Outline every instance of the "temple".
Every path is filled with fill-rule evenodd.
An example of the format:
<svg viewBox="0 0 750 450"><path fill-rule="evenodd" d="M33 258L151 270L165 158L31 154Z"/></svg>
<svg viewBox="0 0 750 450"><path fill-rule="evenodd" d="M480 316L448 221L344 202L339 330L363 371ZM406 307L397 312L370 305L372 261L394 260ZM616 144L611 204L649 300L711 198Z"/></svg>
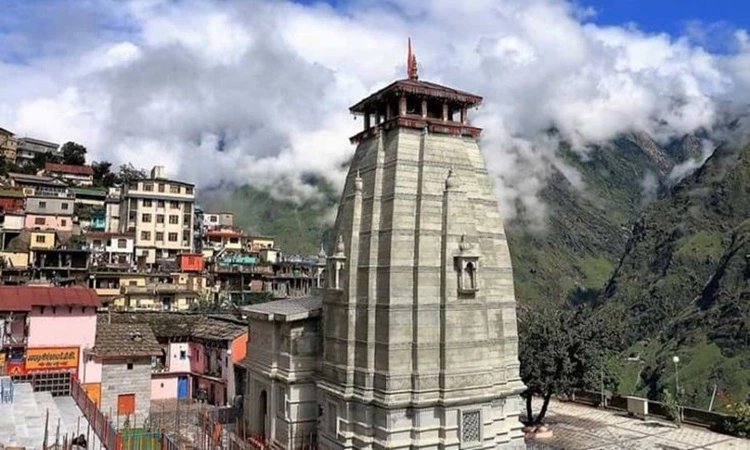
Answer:
<svg viewBox="0 0 750 450"><path fill-rule="evenodd" d="M364 130L351 138L357 145L343 191L334 228L335 242L326 257L326 286L319 296L292 303L281 301L251 307L250 340L251 372L245 409L251 410L251 428L262 431L264 440L277 448L301 448L313 441L319 449L525 449L519 416L524 387L519 376L515 300L510 256L497 201L477 139L482 130L471 125L467 112L482 102L479 96L420 80L410 45L406 79L396 81L351 107L351 113L365 116ZM257 407L259 397L266 406Z"/></svg>

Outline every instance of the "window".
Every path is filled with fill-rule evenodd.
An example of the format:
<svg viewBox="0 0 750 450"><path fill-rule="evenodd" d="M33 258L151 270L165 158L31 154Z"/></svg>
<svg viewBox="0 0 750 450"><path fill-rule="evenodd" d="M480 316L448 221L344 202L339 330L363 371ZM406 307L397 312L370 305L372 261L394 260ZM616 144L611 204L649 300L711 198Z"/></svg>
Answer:
<svg viewBox="0 0 750 450"><path fill-rule="evenodd" d="M152 215L148 213L143 213L141 217L141 221L145 223L150 223L151 221Z"/></svg>
<svg viewBox="0 0 750 450"><path fill-rule="evenodd" d="M96 247L101 247L102 245L102 241L100 240L94 240L93 242L93 246Z"/></svg>
<svg viewBox="0 0 750 450"><path fill-rule="evenodd" d="M143 190L145 191L152 192L153 190L153 184L151 183L144 183L143 186Z"/></svg>
<svg viewBox="0 0 750 450"><path fill-rule="evenodd" d="M190 203L185 203L184 210L185 213L192 213L192 204Z"/></svg>
<svg viewBox="0 0 750 450"><path fill-rule="evenodd" d="M189 214L184 214L183 219L183 223L184 225L189 227L191 223L191 215Z"/></svg>
<svg viewBox="0 0 750 450"><path fill-rule="evenodd" d="M174 185L170 185L170 193L177 194L181 193L180 192L180 186Z"/></svg>
<svg viewBox="0 0 750 450"><path fill-rule="evenodd" d="M194 188L192 187L186 187L186 194L191 195L195 194L194 193Z"/></svg>
<svg viewBox="0 0 750 450"><path fill-rule="evenodd" d="M179 216L177 215L170 215L169 218L169 223L172 224L179 224Z"/></svg>
<svg viewBox="0 0 750 450"><path fill-rule="evenodd" d="M277 409L277 416L283 418L287 418L286 403L286 390L284 386L277 386L277 392L276 396L277 404L276 411Z"/></svg>
<svg viewBox="0 0 750 450"><path fill-rule="evenodd" d="M477 410L465 411L461 411L461 422L460 435L462 443L466 443L481 442L481 410Z"/></svg>
<svg viewBox="0 0 750 450"><path fill-rule="evenodd" d="M173 209L179 209L179 202L175 201L170 201L170 208Z"/></svg>
<svg viewBox="0 0 750 450"><path fill-rule="evenodd" d="M157 208L164 208L165 206L165 201L163 200L157 200Z"/></svg>
<svg viewBox="0 0 750 450"><path fill-rule="evenodd" d="M156 217L156 223L159 224L163 224L164 222L164 217L166 217L162 214L157 214Z"/></svg>
<svg viewBox="0 0 750 450"><path fill-rule="evenodd" d="M36 217L34 223L36 225L45 225L46 221L46 219L42 217Z"/></svg>
<svg viewBox="0 0 750 450"><path fill-rule="evenodd" d="M118 239L118 242L117 247L121 249L127 248L127 240L125 239Z"/></svg>
<svg viewBox="0 0 750 450"><path fill-rule="evenodd" d="M126 366L127 370L133 370L133 364L132 362L128 362Z"/></svg>
<svg viewBox="0 0 750 450"><path fill-rule="evenodd" d="M158 186L158 192L165 192L165 184L163 183L159 183Z"/></svg>
<svg viewBox="0 0 750 450"><path fill-rule="evenodd" d="M137 209L137 200L135 199L130 199L129 203L129 207L132 209Z"/></svg>
<svg viewBox="0 0 750 450"><path fill-rule="evenodd" d="M151 233L148 231L142 231L141 234L141 239L144 240L150 240L151 238Z"/></svg>
<svg viewBox="0 0 750 450"><path fill-rule="evenodd" d="M65 219L61 219L61 226L63 227L67 226L67 220Z"/></svg>
<svg viewBox="0 0 750 450"><path fill-rule="evenodd" d="M168 232L168 238L169 242L177 242L178 240L178 233L174 232L170 232L169 234Z"/></svg>
<svg viewBox="0 0 750 450"><path fill-rule="evenodd" d="M40 209L46 209L46 201L40 201L38 204Z"/></svg>
<svg viewBox="0 0 750 450"><path fill-rule="evenodd" d="M146 207L151 207L152 205L152 200L150 199L144 199L143 202L143 206Z"/></svg>
<svg viewBox="0 0 750 450"><path fill-rule="evenodd" d="M68 210L69 208L69 203L64 202L64 203L61 204L61 209L64 210Z"/></svg>
<svg viewBox="0 0 750 450"><path fill-rule="evenodd" d="M35 238L35 242L37 243L44 244L46 241L46 236L44 235L37 235Z"/></svg>
<svg viewBox="0 0 750 450"><path fill-rule="evenodd" d="M158 241L163 241L164 239L164 233L162 232L156 232L155 236L155 240Z"/></svg>
<svg viewBox="0 0 750 450"><path fill-rule="evenodd" d="M330 435L336 436L338 431L337 423L338 421L337 407L335 403L329 402L328 405L327 430Z"/></svg>
<svg viewBox="0 0 750 450"><path fill-rule="evenodd" d="M185 350L180 350L180 354L179 359L181 360L185 360L187 357L187 351Z"/></svg>
<svg viewBox="0 0 750 450"><path fill-rule="evenodd" d="M213 223L217 223L218 222L218 218L219 217L211 215L213 216L210 216L209 221Z"/></svg>

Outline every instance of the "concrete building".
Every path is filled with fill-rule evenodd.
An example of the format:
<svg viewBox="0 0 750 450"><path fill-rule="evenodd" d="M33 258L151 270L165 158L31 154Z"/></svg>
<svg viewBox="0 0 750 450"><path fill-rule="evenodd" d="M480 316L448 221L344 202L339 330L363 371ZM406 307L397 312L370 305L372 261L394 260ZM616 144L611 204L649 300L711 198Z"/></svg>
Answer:
<svg viewBox="0 0 750 450"><path fill-rule="evenodd" d="M316 421L317 449L526 449L519 417L524 386L519 376L514 285L510 256L496 198L477 139L482 131L469 123L467 111L479 105L482 97L417 79L415 60L410 55L408 79L398 80L354 105L349 111L364 118L364 130L350 139L357 145L345 183L334 228L336 242L327 259L326 284L320 308L315 301L283 300L267 311L269 318L288 314L305 318L321 314L319 328L322 335L315 389L316 409L279 416L282 396L273 391L283 382L288 346L277 326L251 326L250 366L257 365L255 384L268 386L258 390L250 380L247 424L253 433L265 433L264 439L275 448L299 448L313 415ZM253 342L269 349L256 355ZM270 354L282 353L276 361Z"/></svg>
<svg viewBox="0 0 750 450"><path fill-rule="evenodd" d="M0 188L0 214L10 213L24 211L25 205L25 196L22 189L11 187Z"/></svg>
<svg viewBox="0 0 750 450"><path fill-rule="evenodd" d="M35 195L27 197L26 202L26 211L25 228L33 230L40 230L49 229L59 231L71 231L73 227L74 199L72 196L45 196Z"/></svg>
<svg viewBox="0 0 750 450"><path fill-rule="evenodd" d="M93 171L92 167L83 165L60 164L47 162L39 175L43 175L62 180L71 185L90 186L93 184Z"/></svg>
<svg viewBox="0 0 750 450"><path fill-rule="evenodd" d="M8 175L11 181L12 186L18 187L22 189L25 195L30 196L36 195L57 196L67 196L69 188L67 184L61 180L45 176L11 172Z"/></svg>
<svg viewBox="0 0 750 450"><path fill-rule="evenodd" d="M17 164L23 161L31 161L36 155L41 154L50 153L56 156L60 156L62 155L59 144L33 138L26 137L18 138L17 155L16 160Z"/></svg>
<svg viewBox="0 0 750 450"><path fill-rule="evenodd" d="M133 267L134 263L135 233L118 233L96 232L88 232L83 235L91 252L91 267L115 267L121 269L127 269Z"/></svg>
<svg viewBox="0 0 750 450"><path fill-rule="evenodd" d="M230 228L234 226L234 213L222 212L220 213L203 213L203 223L204 227L208 230L212 230L217 228L226 227L230 227Z"/></svg>
<svg viewBox="0 0 750 450"><path fill-rule="evenodd" d="M111 420L122 429L126 424L134 428L142 425L147 421L152 399L151 388L152 358L162 355L162 350L149 325L99 322L96 333L96 342L93 348L86 352L86 371L81 380L92 398L98 391L100 398L100 409L110 415Z"/></svg>
<svg viewBox="0 0 750 450"><path fill-rule="evenodd" d="M0 128L0 156L6 160L10 162L15 162L17 154L18 142L13 133L6 129Z"/></svg>
<svg viewBox="0 0 750 450"><path fill-rule="evenodd" d="M135 232L136 258L144 258L146 264L154 264L158 258L173 258L179 253L192 251L193 243L193 212L195 200L195 189L193 184L167 179L162 166L155 166L151 172L151 178L143 180L135 180L122 187L121 203L119 212L120 231Z"/></svg>
<svg viewBox="0 0 750 450"><path fill-rule="evenodd" d="M96 312L101 303L96 293L91 289L76 288L25 286L18 287L0 286L0 310L6 321L10 322L11 335L4 342L13 344L6 347L6 359L0 361L4 366L6 372L14 377L15 381L26 381L34 383L47 383L51 392L69 392L70 376L82 373L84 361L80 357L84 350L93 347L96 333Z"/></svg>

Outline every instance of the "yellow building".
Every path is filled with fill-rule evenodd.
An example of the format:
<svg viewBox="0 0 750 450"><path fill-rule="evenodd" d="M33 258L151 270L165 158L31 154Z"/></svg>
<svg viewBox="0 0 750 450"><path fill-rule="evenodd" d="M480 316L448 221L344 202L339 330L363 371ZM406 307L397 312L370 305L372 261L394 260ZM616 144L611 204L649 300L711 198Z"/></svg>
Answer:
<svg viewBox="0 0 750 450"><path fill-rule="evenodd" d="M15 138L13 133L0 127L0 155L5 159L11 162L15 162L17 155L18 142Z"/></svg>
<svg viewBox="0 0 750 450"><path fill-rule="evenodd" d="M112 304L115 308L122 309L175 311L187 311L202 298L208 294L207 281L205 277L199 275L183 273L176 274L128 274L120 276L120 293L113 299Z"/></svg>
<svg viewBox="0 0 750 450"><path fill-rule="evenodd" d="M273 248L275 247L275 241L273 237L261 236L250 236L248 240L248 244L249 250L254 251L258 251L262 249Z"/></svg>
<svg viewBox="0 0 750 450"><path fill-rule="evenodd" d="M54 248L55 244L55 230L33 230L30 234L30 239L29 248L38 250L43 249L50 249Z"/></svg>
<svg viewBox="0 0 750 450"><path fill-rule="evenodd" d="M19 268L20 267L28 267L29 263L29 256L28 252L1 251L0 256L5 262L6 266L11 267Z"/></svg>

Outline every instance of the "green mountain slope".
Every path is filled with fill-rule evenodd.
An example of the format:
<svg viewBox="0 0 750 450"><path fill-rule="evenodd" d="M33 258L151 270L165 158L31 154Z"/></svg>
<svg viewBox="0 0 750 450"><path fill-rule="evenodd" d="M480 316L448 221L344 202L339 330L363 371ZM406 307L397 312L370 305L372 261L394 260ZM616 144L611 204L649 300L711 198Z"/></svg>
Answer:
<svg viewBox="0 0 750 450"><path fill-rule="evenodd" d="M548 209L549 222L543 232L533 231L522 219L506 225L514 267L517 296L521 302L532 304L542 302L556 304L567 299L582 301L595 297L610 277L616 263L622 254L629 236L631 225L647 199L664 183L673 167L680 162L699 153L699 141L692 135L665 148L660 146L644 134L633 134L621 137L602 147L595 147L583 158L568 150L561 153L564 162L580 174L585 185L577 188L558 171L554 172L541 197ZM644 178L652 185L644 189Z"/></svg>
<svg viewBox="0 0 750 450"><path fill-rule="evenodd" d="M640 354L644 364L640 379L629 381L626 389L655 397L666 387L674 388L676 372L671 360L674 355L680 356L681 386L688 404L707 407L714 386L736 400L744 398L750 387L750 314L750 242L750 148L725 147L718 148L699 170L679 183L666 195L648 205L635 225L623 257L600 299L605 310L627 322L631 354Z"/></svg>

